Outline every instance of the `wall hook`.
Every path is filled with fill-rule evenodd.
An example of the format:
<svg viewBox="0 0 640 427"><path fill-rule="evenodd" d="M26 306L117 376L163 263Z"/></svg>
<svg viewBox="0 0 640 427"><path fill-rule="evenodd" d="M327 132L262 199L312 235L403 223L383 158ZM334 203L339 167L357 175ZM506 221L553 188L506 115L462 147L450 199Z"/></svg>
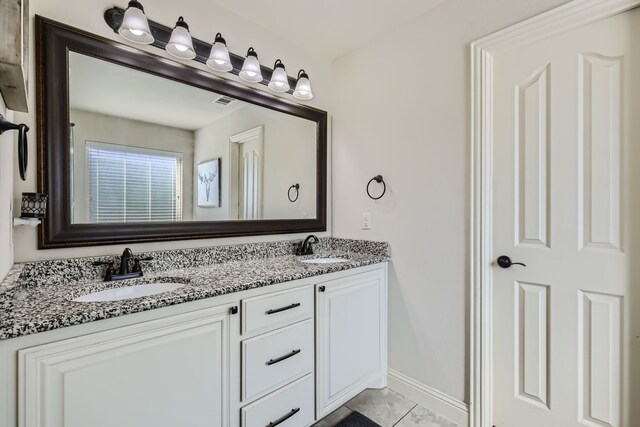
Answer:
<svg viewBox="0 0 640 427"><path fill-rule="evenodd" d="M288 193L288 197L289 201L293 203L297 201L299 196L299 190L300 186L298 182L290 187L289 188ZM294 189L295 189L295 198L292 198L291 195L291 190Z"/></svg>
<svg viewBox="0 0 640 427"><path fill-rule="evenodd" d="M25 124L21 124L17 125L8 121L4 116L0 114L0 135L8 130L18 130L19 134L18 141L18 163L20 176L23 181L25 181L26 177L28 158L27 133L29 131L29 127Z"/></svg>
<svg viewBox="0 0 640 427"><path fill-rule="evenodd" d="M368 183L366 187L367 194L371 199L376 200L377 200L383 197L386 192L386 185L382 176L383 175L377 175L371 179ZM371 194L369 189L370 185L373 181L377 182L378 183L382 183L383 187L383 190L381 195L377 197L373 197Z"/></svg>

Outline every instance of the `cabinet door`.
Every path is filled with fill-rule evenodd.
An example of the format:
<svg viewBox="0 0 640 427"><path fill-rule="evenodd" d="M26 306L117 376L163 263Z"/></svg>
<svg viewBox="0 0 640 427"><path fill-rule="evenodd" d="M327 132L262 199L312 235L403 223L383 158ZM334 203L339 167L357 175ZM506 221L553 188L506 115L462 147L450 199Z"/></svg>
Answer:
<svg viewBox="0 0 640 427"><path fill-rule="evenodd" d="M385 270L381 269L324 283L317 286L317 318L316 322L317 334L317 419L326 415L367 387L383 387L386 383L386 275Z"/></svg>
<svg viewBox="0 0 640 427"><path fill-rule="evenodd" d="M178 426L228 426L228 395L229 307L203 310L30 348L19 351L19 402L20 426L28 427L45 426L49 427Z"/></svg>

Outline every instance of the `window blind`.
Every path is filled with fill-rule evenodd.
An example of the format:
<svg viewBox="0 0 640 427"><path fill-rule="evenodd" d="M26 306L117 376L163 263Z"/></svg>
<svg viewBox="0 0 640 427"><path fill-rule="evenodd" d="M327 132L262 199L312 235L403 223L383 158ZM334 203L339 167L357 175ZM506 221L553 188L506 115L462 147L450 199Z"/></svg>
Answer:
<svg viewBox="0 0 640 427"><path fill-rule="evenodd" d="M89 182L88 188L89 214L89 223L122 222L181 221L182 217L182 157L181 153L167 152L133 147L87 141L86 147Z"/></svg>

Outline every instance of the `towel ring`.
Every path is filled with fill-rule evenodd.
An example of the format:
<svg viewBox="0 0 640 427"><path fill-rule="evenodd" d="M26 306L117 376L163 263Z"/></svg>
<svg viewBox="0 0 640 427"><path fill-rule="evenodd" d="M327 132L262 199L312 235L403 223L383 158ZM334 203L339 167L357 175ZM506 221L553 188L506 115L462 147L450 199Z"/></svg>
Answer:
<svg viewBox="0 0 640 427"><path fill-rule="evenodd" d="M386 185L381 175L376 175L378 176L373 177L368 183L366 187L367 194L370 198L374 200L378 200L382 198L385 195L386 191ZM377 182L378 183L382 183L383 187L383 190L381 195L377 197L373 197L371 194L369 189L370 185L373 181Z"/></svg>
<svg viewBox="0 0 640 427"><path fill-rule="evenodd" d="M24 182L26 178L28 159L27 131L29 131L29 127L25 124L19 124L19 125L9 122L4 116L0 114L0 134L8 130L16 130L19 132L18 139L18 157L19 175Z"/></svg>
<svg viewBox="0 0 640 427"><path fill-rule="evenodd" d="M299 196L299 191L300 185L297 183L289 187L288 193L288 197L289 201L293 203L297 201ZM295 198L292 198L291 195L291 190L294 189L295 189Z"/></svg>

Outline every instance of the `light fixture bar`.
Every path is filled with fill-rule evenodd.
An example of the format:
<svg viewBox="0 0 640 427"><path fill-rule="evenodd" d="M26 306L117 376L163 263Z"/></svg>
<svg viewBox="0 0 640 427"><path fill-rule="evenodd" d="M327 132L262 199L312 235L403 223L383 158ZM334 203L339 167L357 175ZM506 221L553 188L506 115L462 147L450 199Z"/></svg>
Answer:
<svg viewBox="0 0 640 427"><path fill-rule="evenodd" d="M170 39L173 29L148 19L149 26L154 39L153 43L149 45L164 50ZM118 7L114 7L104 11L104 19L108 26L116 33L121 26L125 10ZM203 41L196 38L192 37L192 41L196 56L193 60L206 65L211 50L212 44ZM229 52L231 63L233 68L228 72L238 76L244 64L245 57ZM259 84L267 86L271 79L274 70L263 65L260 66L263 79ZM291 76L287 76L290 88L296 87L297 80ZM291 89L286 93L293 94L293 89Z"/></svg>

